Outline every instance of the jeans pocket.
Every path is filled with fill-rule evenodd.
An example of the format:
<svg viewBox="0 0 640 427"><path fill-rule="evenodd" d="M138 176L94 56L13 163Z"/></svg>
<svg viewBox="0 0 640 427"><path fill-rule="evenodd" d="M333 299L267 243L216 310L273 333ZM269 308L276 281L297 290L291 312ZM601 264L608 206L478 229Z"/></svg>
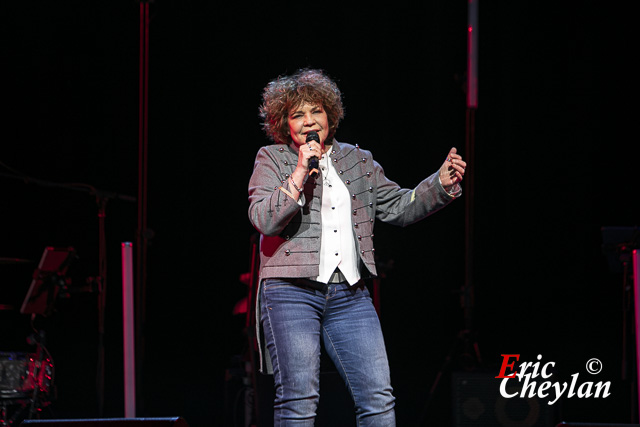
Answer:
<svg viewBox="0 0 640 427"><path fill-rule="evenodd" d="M267 278L262 281L262 289L265 291L280 288L287 287L291 287L295 286L290 282L285 280L279 279Z"/></svg>

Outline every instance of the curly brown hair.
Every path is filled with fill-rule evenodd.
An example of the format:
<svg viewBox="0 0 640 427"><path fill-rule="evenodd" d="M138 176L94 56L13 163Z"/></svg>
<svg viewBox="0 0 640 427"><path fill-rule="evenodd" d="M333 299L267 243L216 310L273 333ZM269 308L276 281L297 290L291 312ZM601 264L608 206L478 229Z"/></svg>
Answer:
<svg viewBox="0 0 640 427"><path fill-rule="evenodd" d="M286 144L290 142L288 123L288 117L290 110L305 103L322 105L327 114L329 126L328 141L332 141L340 121L344 116L344 110L341 93L335 82L322 71L315 69L302 69L289 76L280 76L267 84L263 92L263 102L259 109L259 116L263 120L262 127L268 137L276 143Z"/></svg>

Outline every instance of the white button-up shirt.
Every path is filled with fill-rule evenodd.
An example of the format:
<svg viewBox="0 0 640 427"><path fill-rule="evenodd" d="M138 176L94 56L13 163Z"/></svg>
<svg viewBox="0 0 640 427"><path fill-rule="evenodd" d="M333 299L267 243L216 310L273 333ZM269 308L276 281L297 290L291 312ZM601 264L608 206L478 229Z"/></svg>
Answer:
<svg viewBox="0 0 640 427"><path fill-rule="evenodd" d="M322 227L319 270L319 276L314 280L327 284L337 267L351 286L360 281L359 262L356 244L352 227L351 197L346 186L338 174L330 159L330 151L323 156L319 163L323 178L323 186L321 214Z"/></svg>

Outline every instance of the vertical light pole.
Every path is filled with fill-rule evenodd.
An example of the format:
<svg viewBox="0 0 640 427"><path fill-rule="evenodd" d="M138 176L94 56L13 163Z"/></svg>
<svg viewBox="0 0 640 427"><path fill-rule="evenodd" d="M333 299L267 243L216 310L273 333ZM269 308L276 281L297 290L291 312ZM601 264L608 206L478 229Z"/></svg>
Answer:
<svg viewBox="0 0 640 427"><path fill-rule="evenodd" d="M466 125L465 156L468 162L465 175L465 250L465 278L461 297L465 318L465 326L467 331L471 331L473 326L474 286L474 270L473 266L474 246L474 220L475 152L475 115L478 104L478 0L468 0L467 27L467 68L466 91Z"/></svg>
<svg viewBox="0 0 640 427"><path fill-rule="evenodd" d="M124 377L124 408L125 418L135 418L136 414L135 377L135 325L134 302L134 280L133 265L132 244L124 241L121 245L122 271L122 300L123 322L123 355Z"/></svg>
<svg viewBox="0 0 640 427"><path fill-rule="evenodd" d="M139 117L138 190L138 215L136 251L136 274L135 303L136 311L135 326L136 360L137 364L136 377L138 386L136 390L138 397L142 396L142 370L144 354L144 332L143 328L146 316L145 303L146 299L147 261L147 253L149 234L147 226L148 150L148 114L149 74L150 0L140 0L139 50ZM136 402L142 402L139 397Z"/></svg>

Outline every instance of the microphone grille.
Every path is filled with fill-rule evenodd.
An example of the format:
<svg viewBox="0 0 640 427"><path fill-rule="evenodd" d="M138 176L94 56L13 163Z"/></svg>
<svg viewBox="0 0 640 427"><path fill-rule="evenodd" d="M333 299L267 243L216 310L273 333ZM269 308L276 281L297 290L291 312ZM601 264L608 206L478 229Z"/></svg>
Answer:
<svg viewBox="0 0 640 427"><path fill-rule="evenodd" d="M307 134L306 138L306 142L315 141L319 143L320 141L318 133L315 131L311 131Z"/></svg>

